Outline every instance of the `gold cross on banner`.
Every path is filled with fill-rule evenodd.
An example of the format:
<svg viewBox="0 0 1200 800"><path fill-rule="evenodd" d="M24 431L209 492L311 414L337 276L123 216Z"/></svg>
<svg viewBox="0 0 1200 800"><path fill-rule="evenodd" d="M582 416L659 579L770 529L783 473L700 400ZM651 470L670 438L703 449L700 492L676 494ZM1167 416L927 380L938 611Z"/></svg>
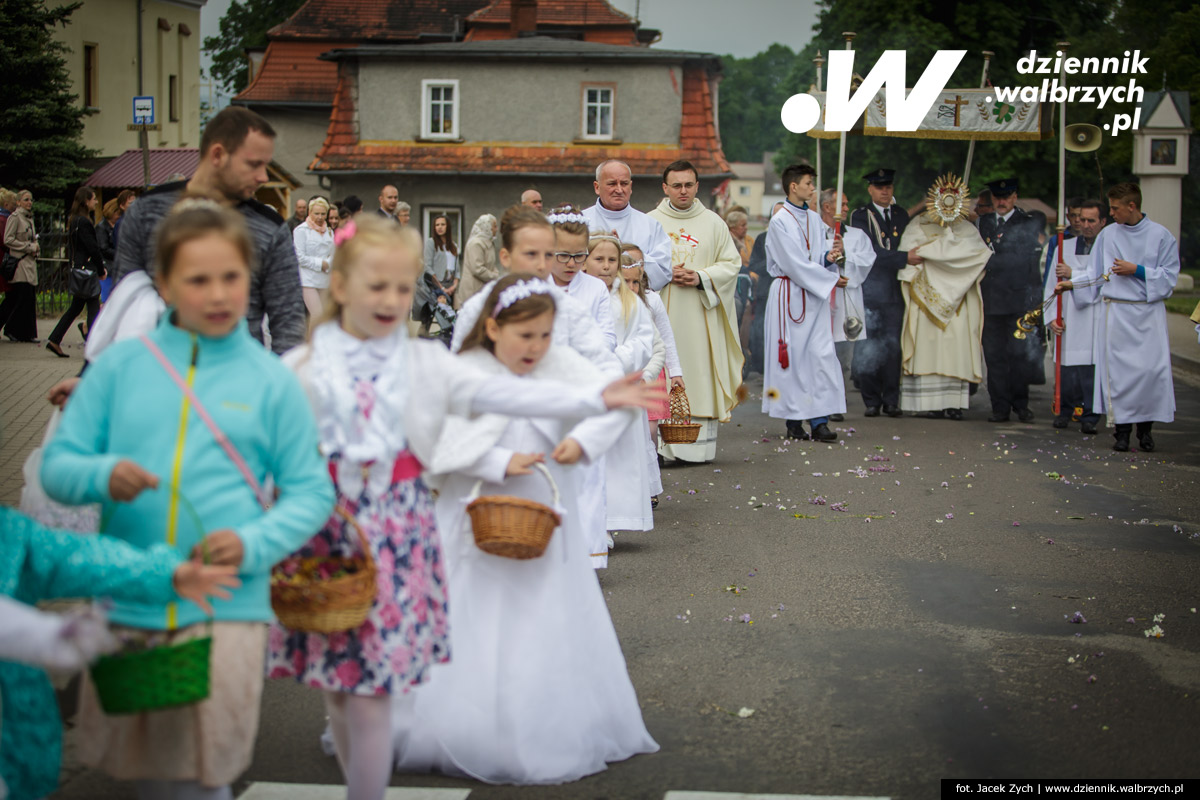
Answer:
<svg viewBox="0 0 1200 800"><path fill-rule="evenodd" d="M960 127L960 109L962 106L969 105L969 101L962 99L960 95L956 95L953 101L948 98L943 99L943 103L954 106L954 127Z"/></svg>

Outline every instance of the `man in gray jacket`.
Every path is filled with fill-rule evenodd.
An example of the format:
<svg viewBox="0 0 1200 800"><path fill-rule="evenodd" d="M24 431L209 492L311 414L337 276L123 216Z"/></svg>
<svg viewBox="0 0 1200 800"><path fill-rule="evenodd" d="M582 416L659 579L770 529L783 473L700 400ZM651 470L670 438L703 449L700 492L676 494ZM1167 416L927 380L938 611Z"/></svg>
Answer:
<svg viewBox="0 0 1200 800"><path fill-rule="evenodd" d="M251 334L263 342L263 317L267 318L273 352L280 354L303 342L306 330L305 310L299 280L299 268L288 225L274 209L254 199L255 191L268 180L266 168L273 158L275 131L260 115L244 107L230 106L221 111L206 126L200 145L200 161L191 180L160 185L143 195L123 217L116 256L115 281L119 282L125 275L140 270L154 274L155 231L185 190L223 197L243 215L256 247L257 267L253 275L247 317Z"/></svg>

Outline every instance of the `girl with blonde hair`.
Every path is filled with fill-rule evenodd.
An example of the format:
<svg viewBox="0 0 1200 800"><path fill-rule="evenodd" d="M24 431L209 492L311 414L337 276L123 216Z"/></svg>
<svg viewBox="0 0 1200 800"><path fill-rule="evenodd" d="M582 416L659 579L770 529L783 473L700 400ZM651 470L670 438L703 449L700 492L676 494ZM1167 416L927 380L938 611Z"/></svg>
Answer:
<svg viewBox="0 0 1200 800"><path fill-rule="evenodd" d="M609 406L641 405L651 391L625 378L602 389L525 380L509 375L490 376L469 368L437 342L410 339L406 323L423 266L419 234L372 216L362 216L340 227L330 277L329 302L308 343L284 357L300 378L317 418L320 452L336 487L339 512L295 555L300 557L351 556L359 550L355 524L363 530L378 570L376 596L365 622L350 631L332 634L308 633L273 625L269 635L268 676L293 679L323 692L337 758L347 781L349 800L380 800L388 784L393 764L392 716L412 713L411 687L427 680L432 666L450 659L446 575L433 501L422 474L457 468L458 448L438 446L448 414L466 417L481 413L546 416L584 416L603 412ZM498 467L501 474L519 471L535 461L526 454L512 453Z"/></svg>
<svg viewBox="0 0 1200 800"><path fill-rule="evenodd" d="M593 231L589 240L585 271L605 282L610 292L610 306L617 342L614 352L626 373L637 372L640 376L652 358L654 346L654 330L649 311L619 274L621 242L611 234ZM607 512L608 548L613 547L613 531L644 531L653 529L653 516L649 492L650 478L645 457L645 441L650 437L646 415L639 415L639 419L622 433L620 439L605 455Z"/></svg>

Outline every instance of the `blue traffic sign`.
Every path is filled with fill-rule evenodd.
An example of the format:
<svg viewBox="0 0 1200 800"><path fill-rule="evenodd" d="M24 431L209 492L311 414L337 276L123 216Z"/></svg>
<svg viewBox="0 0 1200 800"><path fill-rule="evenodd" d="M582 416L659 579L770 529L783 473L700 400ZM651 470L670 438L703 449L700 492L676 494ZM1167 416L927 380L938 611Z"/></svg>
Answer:
<svg viewBox="0 0 1200 800"><path fill-rule="evenodd" d="M153 96L137 96L133 98L133 123L136 125L150 125L155 123L155 104Z"/></svg>

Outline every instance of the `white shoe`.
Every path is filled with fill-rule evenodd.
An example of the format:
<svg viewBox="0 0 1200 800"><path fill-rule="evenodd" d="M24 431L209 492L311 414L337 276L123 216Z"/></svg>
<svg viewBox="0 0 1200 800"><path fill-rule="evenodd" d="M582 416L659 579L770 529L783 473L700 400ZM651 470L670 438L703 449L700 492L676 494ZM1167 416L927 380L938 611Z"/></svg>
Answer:
<svg viewBox="0 0 1200 800"><path fill-rule="evenodd" d="M613 535L610 531L606 533L607 547L610 551L614 546L614 540Z"/></svg>
<svg viewBox="0 0 1200 800"><path fill-rule="evenodd" d="M321 748L325 755L330 756L336 756L336 749L332 733L331 727L328 720L326 726L320 737L320 742Z"/></svg>

